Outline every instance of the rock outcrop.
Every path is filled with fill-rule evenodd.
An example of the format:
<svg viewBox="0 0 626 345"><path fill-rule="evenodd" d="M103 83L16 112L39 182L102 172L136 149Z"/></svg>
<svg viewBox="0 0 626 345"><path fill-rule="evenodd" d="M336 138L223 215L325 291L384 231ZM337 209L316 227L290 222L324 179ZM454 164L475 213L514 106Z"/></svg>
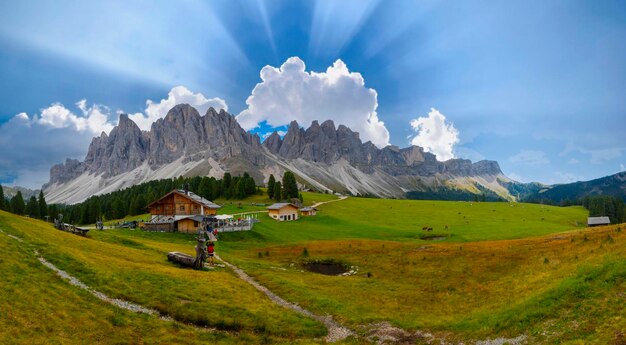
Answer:
<svg viewBox="0 0 626 345"><path fill-rule="evenodd" d="M53 202L78 202L93 194L104 193L153 179L186 176L207 175L219 177L226 171L236 174L247 172L260 184L264 183L270 174L280 175L287 170L293 171L304 186L322 191L342 191L386 197L403 197L407 191L453 188L476 190L478 184L505 198L512 198L500 184L510 181L501 172L497 162L489 161L472 162L464 159L453 159L443 162L438 161L434 155L417 146L401 148L392 145L380 149L370 142L362 142L358 133L343 125L336 127L332 119L320 123L314 120L306 130L296 122L291 122L283 138L275 131L262 144L258 135L244 131L234 117L222 110L218 112L211 107L203 117L190 105L180 104L172 108L165 117L153 123L149 132L144 132L125 114L120 115L119 123L108 135L104 133L93 139L84 161L70 160L51 168L49 183L44 186L47 198Z"/></svg>

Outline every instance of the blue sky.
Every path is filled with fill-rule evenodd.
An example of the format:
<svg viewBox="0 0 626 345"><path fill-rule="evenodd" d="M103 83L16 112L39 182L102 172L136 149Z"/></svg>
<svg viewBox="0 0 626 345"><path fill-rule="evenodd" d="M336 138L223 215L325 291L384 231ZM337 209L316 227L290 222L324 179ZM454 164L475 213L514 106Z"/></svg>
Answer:
<svg viewBox="0 0 626 345"><path fill-rule="evenodd" d="M505 175L526 182L560 183L602 177L625 169L626 152L626 3L622 1L368 1L256 1L100 1L25 1L0 3L0 145L0 183L37 187L47 181L49 167L67 157L83 159L91 137L115 124L118 110L151 119L163 113L158 107L149 110L147 99L155 105L163 100L201 95L203 104L222 104L233 114L247 120L247 129L261 121L261 135L271 126L283 126L282 120L297 119L306 127L313 116L351 125L351 118L364 139L406 147L414 141L443 156L498 160ZM295 91L307 104L289 105L267 95L285 86L290 65L307 84ZM336 71L344 82L328 87ZM184 86L186 92L171 92L175 86ZM369 117L371 126L359 128ZM261 70L268 72L266 80L261 78Z"/></svg>

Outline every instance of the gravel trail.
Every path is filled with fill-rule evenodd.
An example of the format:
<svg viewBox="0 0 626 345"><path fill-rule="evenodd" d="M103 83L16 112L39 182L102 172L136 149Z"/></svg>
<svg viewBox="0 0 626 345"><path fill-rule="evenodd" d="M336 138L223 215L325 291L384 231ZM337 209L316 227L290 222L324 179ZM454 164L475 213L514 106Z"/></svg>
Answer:
<svg viewBox="0 0 626 345"><path fill-rule="evenodd" d="M321 205L330 203L344 200L348 198L347 196L341 196L337 198L339 199L329 200L331 201L320 202L313 204L311 207L315 208Z"/></svg>
<svg viewBox="0 0 626 345"><path fill-rule="evenodd" d="M157 311L153 309L147 308L137 304L123 300L108 297L108 296L101 292L94 290L75 277L60 269L46 260L35 250L35 254L38 260L44 265L54 271L63 279L68 280L70 284L87 291L99 299L106 302L114 305L120 308L128 310L137 313L141 313L158 316L161 320L171 321L173 320L169 317L162 315Z"/></svg>
<svg viewBox="0 0 626 345"><path fill-rule="evenodd" d="M216 255L216 258L221 261L235 272L240 278L253 286L258 290L262 292L270 298L275 303L279 305L321 322L328 328L328 334L325 339L328 342L334 342L342 340L355 333L333 320L332 316L322 316L315 314L308 310L303 308L296 304L287 301L275 294L264 286L260 284L238 267L227 262Z"/></svg>

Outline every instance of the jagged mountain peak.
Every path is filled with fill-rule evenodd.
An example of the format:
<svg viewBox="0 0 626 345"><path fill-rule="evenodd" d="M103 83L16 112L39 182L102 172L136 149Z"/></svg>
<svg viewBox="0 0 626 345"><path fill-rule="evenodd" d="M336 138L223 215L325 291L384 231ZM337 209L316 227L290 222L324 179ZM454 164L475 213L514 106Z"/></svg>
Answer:
<svg viewBox="0 0 626 345"><path fill-rule="evenodd" d="M263 144L264 148L265 147L271 152L275 154L278 153L282 144L282 139L279 134L275 130L271 135L266 138Z"/></svg>
<svg viewBox="0 0 626 345"><path fill-rule="evenodd" d="M391 145L381 149L369 141L362 143L359 134L341 123L337 128L332 120L312 121L308 129L301 128L296 120L291 122L283 139L275 130L262 144L259 135L244 131L234 116L223 110L208 109L204 116L188 104L180 104L170 109L165 117L154 122L149 131L144 132L125 114L120 115L119 123L108 136L104 133L93 139L84 161L70 160L52 167L50 182L44 187L53 202L78 202L95 193L110 191L153 179L184 176L208 175L221 177L226 170L234 174L249 172L260 185L272 173L278 177L286 170L294 171L306 185L322 191L334 190L388 197L403 197L406 191L450 188L446 181L462 178L455 185L472 187L474 183L497 183L493 177L502 175L497 162L485 161L475 163L458 158L439 163L434 155L417 146L402 148ZM485 185L484 188L500 188L496 193L505 193L500 185Z"/></svg>
<svg viewBox="0 0 626 345"><path fill-rule="evenodd" d="M200 118L200 114L195 108L188 104L178 104L168 111L164 119L165 121L172 122L180 122L180 121L184 122Z"/></svg>

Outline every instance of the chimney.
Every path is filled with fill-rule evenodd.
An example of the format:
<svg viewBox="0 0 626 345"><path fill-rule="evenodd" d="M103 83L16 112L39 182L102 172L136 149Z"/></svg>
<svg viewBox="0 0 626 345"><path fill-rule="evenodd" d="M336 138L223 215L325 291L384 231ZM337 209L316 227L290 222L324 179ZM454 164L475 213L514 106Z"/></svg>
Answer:
<svg viewBox="0 0 626 345"><path fill-rule="evenodd" d="M187 183L185 183L184 186L185 195L189 195L189 184Z"/></svg>

